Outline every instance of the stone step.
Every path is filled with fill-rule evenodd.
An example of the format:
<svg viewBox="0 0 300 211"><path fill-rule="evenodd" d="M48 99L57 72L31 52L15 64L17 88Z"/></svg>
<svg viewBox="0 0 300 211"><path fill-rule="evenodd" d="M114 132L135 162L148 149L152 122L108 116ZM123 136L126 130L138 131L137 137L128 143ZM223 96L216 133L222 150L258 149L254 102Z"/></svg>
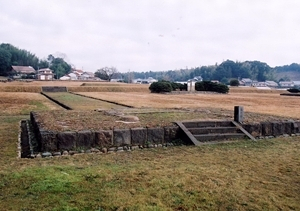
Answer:
<svg viewBox="0 0 300 211"><path fill-rule="evenodd" d="M230 121L193 121L189 122L182 122L182 123L186 128L190 128L207 127L228 127L232 126L232 122Z"/></svg>
<svg viewBox="0 0 300 211"><path fill-rule="evenodd" d="M224 133L241 133L241 131L236 127L206 127L202 128L189 128L189 131L194 135L203 134L207 134Z"/></svg>
<svg viewBox="0 0 300 211"><path fill-rule="evenodd" d="M242 139L246 137L243 133L225 133L223 134L208 134L194 135L194 136L198 141L203 142L219 140L223 140L225 141L235 139Z"/></svg>

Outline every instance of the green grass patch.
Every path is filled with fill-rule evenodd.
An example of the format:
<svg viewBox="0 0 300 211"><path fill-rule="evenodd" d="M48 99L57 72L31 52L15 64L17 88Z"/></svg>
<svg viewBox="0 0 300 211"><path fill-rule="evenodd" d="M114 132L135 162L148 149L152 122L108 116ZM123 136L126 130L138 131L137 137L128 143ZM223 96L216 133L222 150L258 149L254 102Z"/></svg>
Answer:
<svg viewBox="0 0 300 211"><path fill-rule="evenodd" d="M60 92L56 93L46 93L47 95L56 100L66 105L75 110L85 110L104 109L119 108L123 108L125 107L121 106L106 102L100 100L92 99L90 98L77 95L66 92Z"/></svg>
<svg viewBox="0 0 300 211"><path fill-rule="evenodd" d="M30 113L32 111L44 111L48 110L48 107L43 104L42 102L33 100L28 103L29 106L22 109L20 112L21 115L25 115Z"/></svg>
<svg viewBox="0 0 300 211"><path fill-rule="evenodd" d="M298 200L300 160L299 156L300 144L297 137L285 139L276 139L256 142L244 141L236 143L213 145L198 147L174 147L166 149L156 149L136 151L129 153L123 153L100 155L87 155L73 156L49 159L22 160L13 163L12 167L4 166L5 170L1 173L0 192L0 201L2 205L11 210L140 210L275 210L279 207L283 210L299 209Z"/></svg>

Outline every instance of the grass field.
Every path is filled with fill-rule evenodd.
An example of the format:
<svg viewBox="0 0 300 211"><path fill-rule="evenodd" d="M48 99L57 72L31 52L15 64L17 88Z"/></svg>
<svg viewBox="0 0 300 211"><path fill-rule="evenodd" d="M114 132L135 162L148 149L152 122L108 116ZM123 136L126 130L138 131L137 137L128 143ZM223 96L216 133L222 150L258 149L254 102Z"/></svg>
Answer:
<svg viewBox="0 0 300 211"><path fill-rule="evenodd" d="M178 109L191 108L195 109L200 108L214 108L228 110L233 110L234 106L238 105L243 106L245 112L252 112L260 114L264 114L280 116L288 118L300 118L300 109L299 105L300 99L299 97L285 96L280 96L279 93L257 93L255 92L251 93L237 92L226 94L189 94L181 95L179 94L171 95L144 93L119 93L119 92L112 94L109 92L81 92L80 94L88 96L92 96L100 99L104 99L125 104L139 108L176 108Z"/></svg>
<svg viewBox="0 0 300 211"><path fill-rule="evenodd" d="M120 109L125 107L121 106L105 102L106 101L101 101L89 98L84 98L80 96L73 94L65 92L66 93L61 93L57 92L59 93L46 93L47 95L56 100L70 107L74 110L86 110L105 109Z"/></svg>
<svg viewBox="0 0 300 211"><path fill-rule="evenodd" d="M90 154L44 159L17 159L17 150L16 146L20 120L29 117L27 113L31 110L44 111L61 109L38 93L10 92L0 92L0 202L0 210L122 210L300 210L300 141L299 136L264 140L256 142L242 141L235 143L197 147L189 146L149 149L129 152L106 154ZM285 115L298 118L299 112L296 106L298 98L281 98L278 94L266 93L261 96L237 93L228 95L203 95L166 96L166 101L159 95L153 95L133 93L98 93L98 97L143 107L169 108L173 105L200 110L202 106L224 109L227 105L230 110L237 100L244 103L246 113L251 109L266 113L272 110L271 114ZM286 102L291 113L283 110L282 100ZM218 102L218 96L223 98Z"/></svg>

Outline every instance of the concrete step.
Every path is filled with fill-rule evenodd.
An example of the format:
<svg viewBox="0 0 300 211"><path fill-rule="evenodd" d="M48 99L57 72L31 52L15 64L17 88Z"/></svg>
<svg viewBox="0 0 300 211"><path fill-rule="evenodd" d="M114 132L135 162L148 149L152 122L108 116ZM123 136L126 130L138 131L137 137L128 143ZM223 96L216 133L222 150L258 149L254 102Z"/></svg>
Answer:
<svg viewBox="0 0 300 211"><path fill-rule="evenodd" d="M225 133L223 134L208 134L194 135L194 136L198 141L203 142L214 141L219 140L217 141L223 140L225 141L229 140L238 139L244 139L246 137L245 134L241 133Z"/></svg>
<svg viewBox="0 0 300 211"><path fill-rule="evenodd" d="M186 128L190 128L207 127L228 127L233 126L232 122L230 121L193 121L189 122L182 122L182 123Z"/></svg>
<svg viewBox="0 0 300 211"><path fill-rule="evenodd" d="M205 127L203 128L188 128L188 129L193 135L206 134L224 133L241 133L241 131L236 127Z"/></svg>

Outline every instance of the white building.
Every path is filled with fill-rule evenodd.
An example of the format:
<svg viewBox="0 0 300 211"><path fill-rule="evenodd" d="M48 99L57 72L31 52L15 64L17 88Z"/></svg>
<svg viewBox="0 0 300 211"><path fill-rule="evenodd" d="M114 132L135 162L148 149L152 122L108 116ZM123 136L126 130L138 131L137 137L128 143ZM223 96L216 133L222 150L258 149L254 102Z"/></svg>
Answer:
<svg viewBox="0 0 300 211"><path fill-rule="evenodd" d="M280 83L279 81L279 86L283 88L289 88L294 87L294 83L291 81L281 81Z"/></svg>
<svg viewBox="0 0 300 211"><path fill-rule="evenodd" d="M43 69L38 70L38 72L37 76L38 80L53 80L54 76L54 74L51 69L47 68L43 68Z"/></svg>
<svg viewBox="0 0 300 211"><path fill-rule="evenodd" d="M148 77L148 79L139 79L141 78L135 79L134 78L133 83L142 84L150 84L154 82L155 82L159 81L151 77Z"/></svg>

